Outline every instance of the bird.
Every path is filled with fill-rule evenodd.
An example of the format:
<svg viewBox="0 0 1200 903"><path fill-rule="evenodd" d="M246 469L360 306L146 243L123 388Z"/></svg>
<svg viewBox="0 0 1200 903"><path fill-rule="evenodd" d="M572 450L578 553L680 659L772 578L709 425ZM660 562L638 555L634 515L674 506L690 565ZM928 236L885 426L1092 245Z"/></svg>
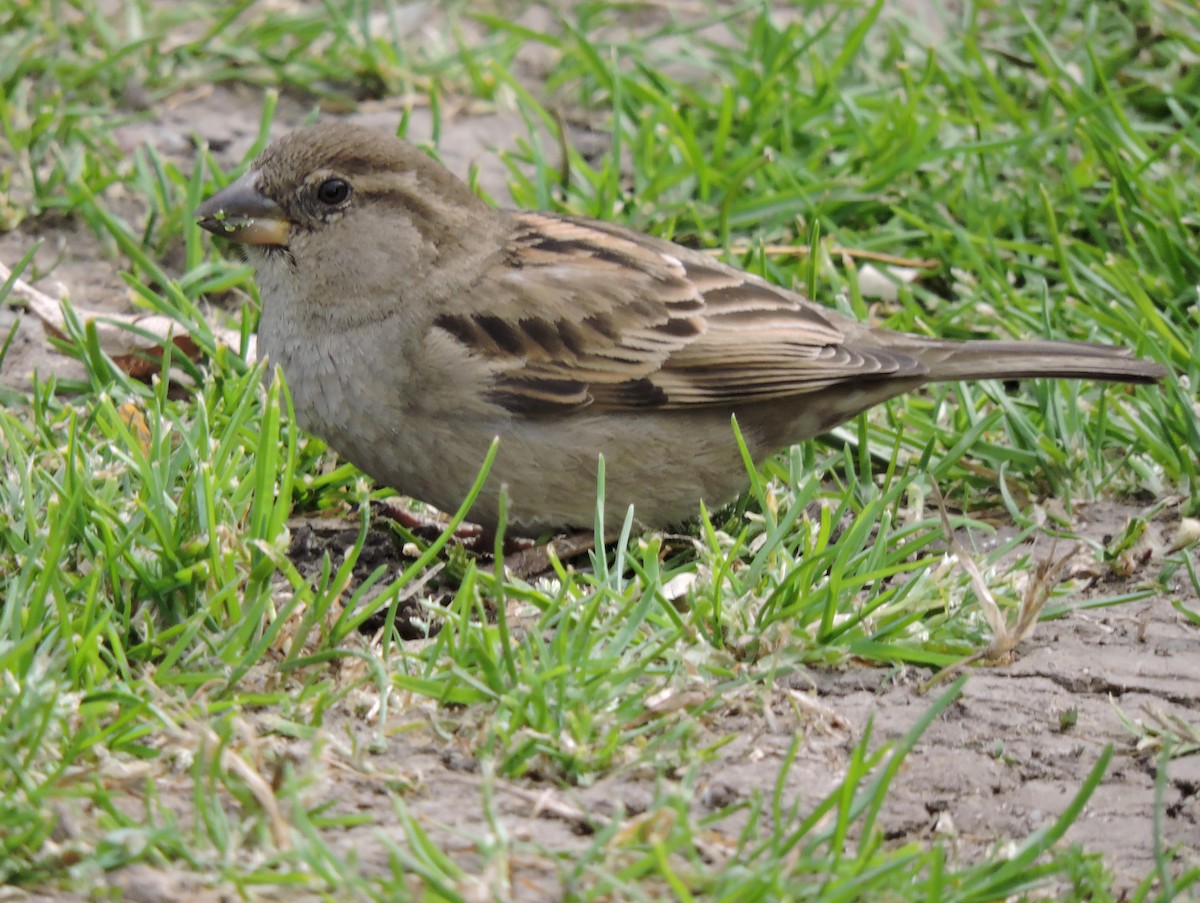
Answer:
<svg viewBox="0 0 1200 903"><path fill-rule="evenodd" d="M283 371L299 424L378 482L443 511L456 511L472 487L494 439L499 440L491 471L467 518L489 532L504 527L509 535L531 537L592 528L596 521L598 460L604 457L604 522L620 524L630 507L639 529L667 529L737 497L749 480L730 418L734 417L753 462L828 431L876 404L934 382L1059 376L1150 385L1165 377L1167 368L1118 346L1050 340L947 340L873 327L696 250L607 222L556 213L494 208L434 159L398 136L344 120L300 128L267 145L245 174L208 198L195 210L198 226L242 246L260 288L259 352Z"/></svg>

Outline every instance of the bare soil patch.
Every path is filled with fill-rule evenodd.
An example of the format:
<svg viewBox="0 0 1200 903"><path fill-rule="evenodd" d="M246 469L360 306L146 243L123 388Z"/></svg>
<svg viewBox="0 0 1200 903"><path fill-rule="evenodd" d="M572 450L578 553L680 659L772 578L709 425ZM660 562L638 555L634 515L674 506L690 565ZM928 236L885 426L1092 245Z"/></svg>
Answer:
<svg viewBox="0 0 1200 903"><path fill-rule="evenodd" d="M1106 745L1112 744L1116 753L1102 782L1066 839L1102 856L1127 890L1154 869L1157 750L1141 750L1117 713L1151 723L1156 715L1177 716L1194 724L1200 709L1200 666L1195 632L1165 597L1074 614L1041 625L1009 664L973 669L962 696L926 732L896 778L880 823L894 844L942 838L959 861L971 863L1054 822L1079 790ZM805 740L785 779L785 807L802 800L801 812L818 801L844 776L851 751L871 723L873 746L902 737L929 707L934 694L921 693L928 672L851 666L811 670L739 696L704 716L701 745L731 738L702 770L696 804L712 812L759 795L769 799L795 734ZM398 835L383 786L405 783L404 804L469 872L478 865L473 848L461 848L463 835L485 837L492 832L469 726L424 706L421 716L398 708L393 716L413 729L391 734L386 750L334 775L328 791L341 811L377 813L371 826L347 830L333 842L358 852L365 869L387 867L382 837ZM514 885L524 889L521 899L558 899L562 892L560 854L586 847L596 827L615 814L641 814L671 776L644 769L616 770L581 788L534 777L514 781L499 779L495 810L506 834L546 853L514 862ZM1162 844L1184 865L1200 861L1200 754L1168 762L1159 814ZM1136 510L1106 503L1078 511L1081 525L1097 541ZM732 855L743 819L736 815L714 826L709 856ZM1132 579L1099 579L1080 589L1083 597L1113 596L1136 588ZM343 712L327 728L367 742L380 726L368 728ZM1151 525L1149 543L1160 548L1173 527L1167 517ZM1181 582L1176 597L1195 607L1195 593Z"/></svg>

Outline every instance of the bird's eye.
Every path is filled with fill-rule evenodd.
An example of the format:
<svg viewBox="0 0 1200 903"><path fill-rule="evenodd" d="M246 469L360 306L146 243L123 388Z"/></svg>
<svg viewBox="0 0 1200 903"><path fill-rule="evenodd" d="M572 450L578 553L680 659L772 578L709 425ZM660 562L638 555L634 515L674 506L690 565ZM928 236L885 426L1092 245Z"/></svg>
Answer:
<svg viewBox="0 0 1200 903"><path fill-rule="evenodd" d="M341 204L350 196L350 186L348 182L340 178L331 178L326 180L319 185L316 193L319 201L326 205L333 206Z"/></svg>

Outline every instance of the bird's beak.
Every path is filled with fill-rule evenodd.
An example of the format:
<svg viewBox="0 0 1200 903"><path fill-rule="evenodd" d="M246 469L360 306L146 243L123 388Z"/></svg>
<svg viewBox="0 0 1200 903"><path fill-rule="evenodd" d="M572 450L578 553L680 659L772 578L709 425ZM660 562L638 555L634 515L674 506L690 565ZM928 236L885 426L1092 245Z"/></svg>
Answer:
<svg viewBox="0 0 1200 903"><path fill-rule="evenodd" d="M286 245L291 224L281 207L257 188L258 172L252 169L202 203L194 212L200 227L229 240L252 245Z"/></svg>

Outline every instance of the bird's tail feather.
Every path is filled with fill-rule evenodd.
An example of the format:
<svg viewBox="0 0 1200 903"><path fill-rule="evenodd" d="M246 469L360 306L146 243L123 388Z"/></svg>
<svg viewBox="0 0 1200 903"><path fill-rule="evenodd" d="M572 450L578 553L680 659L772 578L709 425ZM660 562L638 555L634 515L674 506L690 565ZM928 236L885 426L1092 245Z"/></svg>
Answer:
<svg viewBox="0 0 1200 903"><path fill-rule="evenodd" d="M1167 375L1167 369L1157 362L1135 357L1128 348L1077 342L1053 341L990 341L941 342L924 348L916 356L929 368L928 379L932 381L950 381L984 379L1011 380L1038 377L1079 378L1134 383L1155 383Z"/></svg>

